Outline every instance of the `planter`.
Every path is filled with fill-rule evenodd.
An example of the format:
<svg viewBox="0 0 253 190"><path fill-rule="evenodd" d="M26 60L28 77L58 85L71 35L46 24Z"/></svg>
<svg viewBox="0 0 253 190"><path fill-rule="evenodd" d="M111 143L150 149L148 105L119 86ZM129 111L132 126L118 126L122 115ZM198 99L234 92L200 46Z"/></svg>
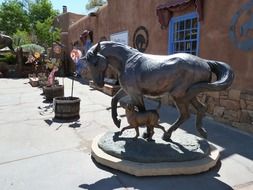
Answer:
<svg viewBox="0 0 253 190"><path fill-rule="evenodd" d="M39 86L39 81L37 77L36 78L36 74L29 74L28 76L29 80L29 84L30 83L32 87L36 87Z"/></svg>
<svg viewBox="0 0 253 190"><path fill-rule="evenodd" d="M41 87L46 86L47 82L47 78L46 73L38 73L38 78L39 86Z"/></svg>
<svg viewBox="0 0 253 190"><path fill-rule="evenodd" d="M55 114L55 119L66 120L76 120L80 118L79 114L80 108L80 98L76 97L57 97L53 99L54 110Z"/></svg>
<svg viewBox="0 0 253 190"><path fill-rule="evenodd" d="M43 87L43 94L45 95L46 99L47 100L51 101L54 99L52 98L59 97L63 97L64 95L64 86L62 85L54 85L56 86L46 87L48 86Z"/></svg>

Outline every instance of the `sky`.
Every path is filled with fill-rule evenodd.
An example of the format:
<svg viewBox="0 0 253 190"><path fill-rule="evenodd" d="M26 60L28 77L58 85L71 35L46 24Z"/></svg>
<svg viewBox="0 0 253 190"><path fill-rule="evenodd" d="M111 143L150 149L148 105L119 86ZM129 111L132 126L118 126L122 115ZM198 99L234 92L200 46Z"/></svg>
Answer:
<svg viewBox="0 0 253 190"><path fill-rule="evenodd" d="M87 12L86 8L85 7L86 3L87 5L88 0L51 0L52 6L53 4L53 9L58 10L59 10L60 13L62 13L62 6L64 5L68 6L67 7L68 12L71 12L79 14L86 14ZM5 1L6 0L0 0L0 4Z"/></svg>
<svg viewBox="0 0 253 190"><path fill-rule="evenodd" d="M71 12L79 14L86 14L87 12L86 8L85 7L86 3L87 5L88 0L51 0L52 6L53 4L53 9L59 10L61 14L62 12L62 6L64 5L68 6L67 7L68 12Z"/></svg>

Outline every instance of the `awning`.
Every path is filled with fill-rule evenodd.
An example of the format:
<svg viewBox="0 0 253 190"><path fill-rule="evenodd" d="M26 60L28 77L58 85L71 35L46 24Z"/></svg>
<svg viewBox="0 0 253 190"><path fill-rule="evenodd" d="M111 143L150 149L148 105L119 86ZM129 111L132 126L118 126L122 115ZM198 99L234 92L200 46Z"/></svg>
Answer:
<svg viewBox="0 0 253 190"><path fill-rule="evenodd" d="M170 0L168 3L159 5L156 10L159 21L160 25L161 23L161 28L163 29L167 28L170 20L173 15L173 12L180 11L192 5L194 5L199 16L199 21L203 20L203 1L205 0Z"/></svg>

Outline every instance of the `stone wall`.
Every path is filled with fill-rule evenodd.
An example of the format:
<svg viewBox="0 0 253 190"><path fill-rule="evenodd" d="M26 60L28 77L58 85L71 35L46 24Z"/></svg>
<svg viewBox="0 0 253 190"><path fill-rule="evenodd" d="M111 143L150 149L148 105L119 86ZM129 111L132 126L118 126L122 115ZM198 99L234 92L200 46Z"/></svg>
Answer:
<svg viewBox="0 0 253 190"><path fill-rule="evenodd" d="M219 92L211 92L200 95L201 100L206 102L207 108L207 114L212 117L216 120L225 123L252 133L253 133L253 125L252 127L253 121L253 91L243 91L232 89L228 89L230 90Z"/></svg>
<svg viewBox="0 0 253 190"><path fill-rule="evenodd" d="M228 90L219 92L212 92L202 93L197 96L199 100L206 105L207 109L206 116L212 118L217 121L222 123L227 124L240 129L247 132L253 133L253 91L242 91L229 88ZM162 98L162 104L174 106L173 100L169 95ZM197 112L191 105L189 109L191 113L195 114Z"/></svg>

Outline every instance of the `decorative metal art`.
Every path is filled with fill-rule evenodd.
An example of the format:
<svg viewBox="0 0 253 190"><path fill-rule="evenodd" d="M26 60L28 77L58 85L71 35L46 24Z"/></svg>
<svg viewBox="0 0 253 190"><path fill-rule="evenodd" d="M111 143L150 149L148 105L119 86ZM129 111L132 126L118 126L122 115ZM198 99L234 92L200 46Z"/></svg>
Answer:
<svg viewBox="0 0 253 190"><path fill-rule="evenodd" d="M147 29L143 26L139 26L141 27L138 27L134 33L133 42L133 44L134 48L138 49L141 52L145 52L146 48L147 49L149 41L149 35Z"/></svg>

